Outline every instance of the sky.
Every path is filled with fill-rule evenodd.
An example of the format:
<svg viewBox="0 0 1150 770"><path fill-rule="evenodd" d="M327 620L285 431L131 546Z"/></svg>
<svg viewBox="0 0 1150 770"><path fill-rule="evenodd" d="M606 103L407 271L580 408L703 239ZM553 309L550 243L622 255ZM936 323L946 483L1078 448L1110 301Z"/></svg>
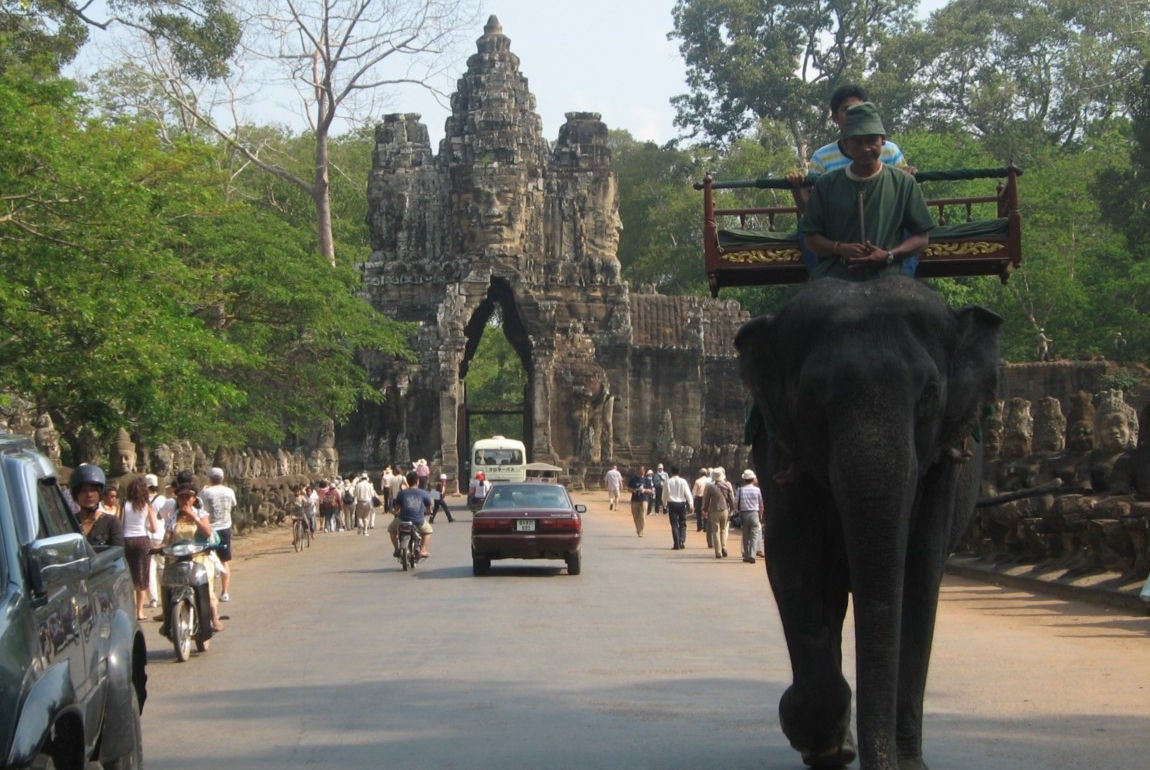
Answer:
<svg viewBox="0 0 1150 770"><path fill-rule="evenodd" d="M444 78L432 84L446 94L452 94L489 16L497 16L536 101L536 110L542 118L544 139L555 140L568 112L598 112L609 129L627 129L635 139L662 144L678 136L670 98L688 92L684 80L685 68L675 41L668 40L675 0L479 0L480 9L471 32L467 32ZM422 89L412 88L387 94L381 113L420 113L436 149L442 136L450 108ZM243 113L257 123L279 123L297 131L306 129L293 91L274 89L258 91ZM115 65L114 32L111 37L91 36L95 44L86 48L75 68L80 71ZM948 0L919 0L919 16L945 4ZM94 0L97 11L105 0Z"/></svg>
<svg viewBox="0 0 1150 770"><path fill-rule="evenodd" d="M554 141L569 111L599 112L609 129L627 129L637 139L664 142L676 136L670 97L685 92L684 67L675 45L665 37L672 27L671 11L675 0L581 0L557 3L546 0L485 0L470 43L454 72L456 79L465 69L465 57L475 52L474 41L480 38L489 15L497 16L536 101L536 110L542 118L544 137ZM430 98L413 93L391 104L397 112L421 112L435 147L443 134L443 123L450 112ZM445 90L454 91L454 79Z"/></svg>
<svg viewBox="0 0 1150 770"><path fill-rule="evenodd" d="M674 112L669 99L688 91L684 79L685 68L675 41L668 40L675 0L580 0L560 2L545 0L484 0L472 40L479 39L489 15L496 15L535 97L545 139L555 140L568 111L598 112L609 129L626 129L637 140L662 144L680 134L673 124ZM388 109L395 112L419 112L430 133L433 147L438 147L449 110L437 104L431 97L413 93L396 99ZM465 70L465 58L476 51L472 41L453 70L455 79ZM945 0L920 0L919 15L946 4ZM453 79L442 87L449 93L455 90Z"/></svg>

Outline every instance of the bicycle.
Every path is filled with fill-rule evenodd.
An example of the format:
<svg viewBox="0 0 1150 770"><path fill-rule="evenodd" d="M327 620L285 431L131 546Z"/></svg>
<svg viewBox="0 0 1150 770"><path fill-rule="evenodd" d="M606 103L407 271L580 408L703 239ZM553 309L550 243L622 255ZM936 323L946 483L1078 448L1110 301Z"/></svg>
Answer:
<svg viewBox="0 0 1150 770"><path fill-rule="evenodd" d="M311 532L306 517L302 516L293 516L293 531L292 544L295 551L300 552L305 548L310 548L311 536Z"/></svg>

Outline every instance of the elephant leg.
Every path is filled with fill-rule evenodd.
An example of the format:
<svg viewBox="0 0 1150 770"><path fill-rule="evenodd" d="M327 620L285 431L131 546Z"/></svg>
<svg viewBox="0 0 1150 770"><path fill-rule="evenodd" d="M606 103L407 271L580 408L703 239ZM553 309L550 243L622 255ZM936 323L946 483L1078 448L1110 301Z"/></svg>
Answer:
<svg viewBox="0 0 1150 770"><path fill-rule="evenodd" d="M768 573L786 637L794 680L782 697L779 709L781 726L792 746L802 754L803 761L814 767L836 767L852 762L856 753L851 734L851 690L842 674L842 627L848 600L849 581L840 538L826 521L828 501L810 501L816 488L802 481L782 487L772 486L765 535Z"/></svg>

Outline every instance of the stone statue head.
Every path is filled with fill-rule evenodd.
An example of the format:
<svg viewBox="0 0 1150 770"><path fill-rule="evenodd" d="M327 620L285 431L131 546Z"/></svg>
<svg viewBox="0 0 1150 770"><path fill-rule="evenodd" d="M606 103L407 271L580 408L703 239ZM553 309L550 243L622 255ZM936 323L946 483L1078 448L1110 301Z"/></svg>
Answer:
<svg viewBox="0 0 1150 770"><path fill-rule="evenodd" d="M1031 453L1033 444L1034 422L1031 412L1031 403L1026 399L1015 397L1008 401L1004 423L1003 457L1007 459L1015 459L1023 457Z"/></svg>
<svg viewBox="0 0 1150 770"><path fill-rule="evenodd" d="M993 412L986 419L984 425L984 458L989 459L996 459L1001 456L1004 437L1004 414L1005 404L1001 401L995 401Z"/></svg>
<svg viewBox="0 0 1150 770"><path fill-rule="evenodd" d="M114 442L110 466L112 475L122 475L134 473L136 469L136 453L135 446L126 430L121 427Z"/></svg>
<svg viewBox="0 0 1150 770"><path fill-rule="evenodd" d="M1139 429L1137 412L1126 402L1122 390L1115 389L1101 392L1098 396L1098 403L1095 421L1095 433L1098 444L1101 449L1111 452L1119 452L1134 448L1137 443Z"/></svg>
<svg viewBox="0 0 1150 770"><path fill-rule="evenodd" d="M1068 449L1075 452L1088 452L1094 448L1094 425L1095 411L1092 395L1084 391L1079 391L1070 398L1070 407L1068 417L1067 440L1066 444Z"/></svg>
<svg viewBox="0 0 1150 770"><path fill-rule="evenodd" d="M170 447L166 444L160 444L153 448L150 454L150 469L157 475L161 477L169 475L173 467L173 455Z"/></svg>
<svg viewBox="0 0 1150 770"><path fill-rule="evenodd" d="M1045 396L1038 401L1035 417L1034 440L1034 450L1041 452L1057 452L1063 450L1065 446L1066 426L1066 419L1062 411L1061 404L1058 398L1051 396Z"/></svg>

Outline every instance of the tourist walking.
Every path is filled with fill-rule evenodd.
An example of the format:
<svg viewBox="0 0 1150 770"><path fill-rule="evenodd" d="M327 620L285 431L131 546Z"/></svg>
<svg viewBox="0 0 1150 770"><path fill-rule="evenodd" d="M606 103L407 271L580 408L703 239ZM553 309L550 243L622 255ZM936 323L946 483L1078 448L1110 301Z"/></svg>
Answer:
<svg viewBox="0 0 1150 770"><path fill-rule="evenodd" d="M615 510L618 503L620 494L623 486L623 479L622 475L618 469L617 465L612 465L611 469L606 472L604 479L608 493L609 501L609 510Z"/></svg>
<svg viewBox="0 0 1150 770"><path fill-rule="evenodd" d="M146 477L141 476L134 478L128 485L121 514L124 542L124 556L129 568L134 590L137 621L148 620L144 613L144 607L148 592L148 574L151 561L151 551L153 547L152 534L161 529L154 508L151 503Z"/></svg>
<svg viewBox="0 0 1150 770"><path fill-rule="evenodd" d="M654 471L648 470L641 478L644 499L645 515L649 516L657 514L654 507L655 494L654 477Z"/></svg>
<svg viewBox="0 0 1150 770"><path fill-rule="evenodd" d="M631 476L628 482L628 487L631 493L630 504L637 536L642 538L644 533L646 510L646 499L643 487L644 477L640 466L639 472Z"/></svg>
<svg viewBox="0 0 1150 770"><path fill-rule="evenodd" d="M324 519L326 532L333 533L337 531L337 518L342 507L342 501L341 496L337 488L326 480L321 480L317 482L319 498L319 510Z"/></svg>
<svg viewBox="0 0 1150 770"><path fill-rule="evenodd" d="M209 515L212 529L218 534L220 542L214 553L222 563L220 601L227 603L230 599L231 566L232 554L232 512L238 503L233 489L223 484L225 471L218 467L214 467L209 470L209 484L198 494L204 509Z"/></svg>
<svg viewBox="0 0 1150 770"><path fill-rule="evenodd" d="M654 506L655 512L663 514L667 513L667 500L665 494L666 485L669 479L669 474L665 471L663 463L658 463L653 477L654 489Z"/></svg>
<svg viewBox="0 0 1150 770"><path fill-rule="evenodd" d="M684 549L687 529L687 516L693 506L690 484L680 476L680 469L673 464L670 469L670 474L664 488L666 499L667 510L673 538L673 549L677 550Z"/></svg>
<svg viewBox="0 0 1150 770"><path fill-rule="evenodd" d="M694 509L696 521L697 531L706 531L707 547L711 546L710 533L706 523L703 501L705 491L710 482L710 470L707 468L702 468L692 487Z"/></svg>
<svg viewBox="0 0 1150 770"><path fill-rule="evenodd" d="M162 544L166 528L163 522L159 519L160 511L167 504L167 497L160 491L158 477L153 474L146 474L145 479L149 495L149 501L157 515L157 526L155 531L150 533L153 550L158 549ZM149 556L148 606L153 608L158 606L160 596L159 571L163 565L163 555L159 553L154 553Z"/></svg>
<svg viewBox="0 0 1150 770"><path fill-rule="evenodd" d="M747 468L742 474L741 483L736 493L736 506L741 522L741 539L743 562L754 564L764 517L764 501L761 491L756 484L756 477L753 470Z"/></svg>
<svg viewBox="0 0 1150 770"><path fill-rule="evenodd" d="M711 481L704 494L704 508L708 523L711 543L716 559L727 557L727 544L730 512L735 508L734 490L726 479L724 468L718 467L711 470Z"/></svg>
<svg viewBox="0 0 1150 770"><path fill-rule="evenodd" d="M452 513L446 502L448 478L446 474L440 474L431 493L434 505L429 520L433 525L435 517L440 510L444 512L449 523L454 521Z"/></svg>
<svg viewBox="0 0 1150 770"><path fill-rule="evenodd" d="M369 535L368 529L371 524L371 519L374 507L373 502L377 497L376 491L365 470L357 479L352 489L353 498L355 502L354 515L358 534L365 536Z"/></svg>

